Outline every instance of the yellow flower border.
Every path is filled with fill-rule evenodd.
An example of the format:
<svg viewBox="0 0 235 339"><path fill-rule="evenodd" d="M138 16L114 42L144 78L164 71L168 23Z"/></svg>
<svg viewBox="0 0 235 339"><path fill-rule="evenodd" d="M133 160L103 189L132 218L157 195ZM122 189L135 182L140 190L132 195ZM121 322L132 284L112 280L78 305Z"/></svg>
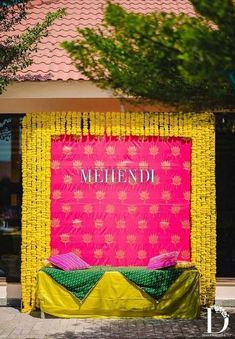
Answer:
<svg viewBox="0 0 235 339"><path fill-rule="evenodd" d="M201 296L202 304L211 305L214 301L215 292L216 252L216 222L215 199L215 144L214 117L212 113L129 113L118 113L114 112L108 113L86 112L82 113L72 112L52 112L50 113L28 113L23 120L22 143L23 200L22 207L22 263L21 276L23 311L28 312L35 308L37 280L37 272L43 265L44 260L50 256L50 158L51 138L64 134L79 136L89 134L99 136L106 134L116 136L144 136L180 137L192 139L192 162L191 221L192 222L191 239L192 261L201 272Z"/></svg>

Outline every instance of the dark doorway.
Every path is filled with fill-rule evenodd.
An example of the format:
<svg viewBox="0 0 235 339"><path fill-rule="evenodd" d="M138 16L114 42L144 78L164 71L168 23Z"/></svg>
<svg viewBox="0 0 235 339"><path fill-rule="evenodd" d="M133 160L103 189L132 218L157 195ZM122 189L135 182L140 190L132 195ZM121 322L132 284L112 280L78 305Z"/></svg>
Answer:
<svg viewBox="0 0 235 339"><path fill-rule="evenodd" d="M20 266L21 228L21 213L22 191L21 160L21 129L22 115L11 114L13 115L0 115L0 277L5 277L9 281L20 281Z"/></svg>
<svg viewBox="0 0 235 339"><path fill-rule="evenodd" d="M235 277L235 113L222 114L216 114L216 173L217 223L217 277Z"/></svg>

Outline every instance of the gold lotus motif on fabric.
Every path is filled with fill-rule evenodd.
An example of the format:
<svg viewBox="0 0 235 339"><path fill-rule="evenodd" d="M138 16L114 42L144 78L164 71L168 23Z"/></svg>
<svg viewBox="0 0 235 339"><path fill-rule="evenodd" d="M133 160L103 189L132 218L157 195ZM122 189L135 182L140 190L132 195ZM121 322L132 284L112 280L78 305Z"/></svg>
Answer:
<svg viewBox="0 0 235 339"><path fill-rule="evenodd" d="M56 160L55 160L51 162L51 167L53 170L57 170L60 169L60 162Z"/></svg>
<svg viewBox="0 0 235 339"><path fill-rule="evenodd" d="M57 200L61 198L61 191L57 190L55 190L54 192L53 190L52 197L53 199Z"/></svg>
<svg viewBox="0 0 235 339"><path fill-rule="evenodd" d="M171 208L171 212L174 214L178 214L180 212L181 208L179 205L173 205Z"/></svg>
<svg viewBox="0 0 235 339"><path fill-rule="evenodd" d="M183 168L188 171L190 171L191 165L189 161L185 161L183 164Z"/></svg>
<svg viewBox="0 0 235 339"><path fill-rule="evenodd" d="M175 245L179 243L180 241L180 236L176 234L175 234L171 236L171 242Z"/></svg>
<svg viewBox="0 0 235 339"><path fill-rule="evenodd" d="M144 220L139 220L138 223L138 228L142 230L146 229L147 227L147 221L143 219Z"/></svg>
<svg viewBox="0 0 235 339"><path fill-rule="evenodd" d="M135 156L137 153L137 148L134 146L129 146L128 149L128 155L133 156Z"/></svg>
<svg viewBox="0 0 235 339"><path fill-rule="evenodd" d="M169 170L171 168L171 164L170 161L166 160L165 160L161 162L161 168L165 170Z"/></svg>
<svg viewBox="0 0 235 339"><path fill-rule="evenodd" d="M65 184L71 184L73 180L71 176L69 175L65 175L63 180Z"/></svg>
<svg viewBox="0 0 235 339"><path fill-rule="evenodd" d="M157 244L158 240L158 236L155 234L151 234L149 237L149 243L152 245Z"/></svg>
<svg viewBox="0 0 235 339"><path fill-rule="evenodd" d="M115 210L115 206L111 204L108 204L105 209L106 213L110 214L114 213Z"/></svg>
<svg viewBox="0 0 235 339"><path fill-rule="evenodd" d="M70 234L66 233L64 233L60 235L61 242L66 244L70 242Z"/></svg>
<svg viewBox="0 0 235 339"><path fill-rule="evenodd" d="M73 161L73 168L77 170L80 170L83 166L82 162L80 160L77 160Z"/></svg>
<svg viewBox="0 0 235 339"><path fill-rule="evenodd" d="M62 207L62 211L65 213L69 213L71 210L71 206L68 204L63 204Z"/></svg>
<svg viewBox="0 0 235 339"><path fill-rule="evenodd" d="M164 219L160 221L160 227L164 230L168 228L169 226L169 221L165 219Z"/></svg>
<svg viewBox="0 0 235 339"><path fill-rule="evenodd" d="M171 152L173 156L179 156L181 152L180 147L176 146L174 146L171 148Z"/></svg>
<svg viewBox="0 0 235 339"><path fill-rule="evenodd" d="M84 212L89 214L93 212L93 206L90 204L85 204L83 210L84 208Z"/></svg>
<svg viewBox="0 0 235 339"><path fill-rule="evenodd" d="M95 161L95 168L98 169L104 169L104 162L100 160L96 160L98 161Z"/></svg>
<svg viewBox="0 0 235 339"><path fill-rule="evenodd" d="M72 152L72 147L70 146L64 146L62 150L63 154L66 155L70 155Z"/></svg>
<svg viewBox="0 0 235 339"><path fill-rule="evenodd" d="M54 219L52 219L51 222L51 227L56 228L60 226L60 220L56 218Z"/></svg>
<svg viewBox="0 0 235 339"><path fill-rule="evenodd" d="M115 148L112 146L107 146L106 149L106 154L110 156L114 155L115 153Z"/></svg>
<svg viewBox="0 0 235 339"><path fill-rule="evenodd" d="M81 228L82 224L82 220L80 219L75 219L72 221L72 225L76 228L79 228L77 229Z"/></svg>
<svg viewBox="0 0 235 339"><path fill-rule="evenodd" d="M119 259L124 259L125 257L125 251L123 250L117 250L116 253L116 258Z"/></svg>
<svg viewBox="0 0 235 339"><path fill-rule="evenodd" d="M146 259L147 255L147 254L145 250L139 250L137 254L138 259L142 260L145 259Z"/></svg>
<svg viewBox="0 0 235 339"><path fill-rule="evenodd" d="M128 213L131 214L132 214L136 213L137 209L138 208L134 205L130 205L129 207L128 205Z"/></svg>
<svg viewBox="0 0 235 339"><path fill-rule="evenodd" d="M149 198L149 193L146 191L141 191L139 194L139 196L140 200L145 201L147 201Z"/></svg>
<svg viewBox="0 0 235 339"><path fill-rule="evenodd" d="M114 239L114 236L111 234L106 234L104 238L105 239L105 243L109 245L113 243Z"/></svg>
<svg viewBox="0 0 235 339"><path fill-rule="evenodd" d="M104 221L101 219L95 219L95 228L99 229L103 227L104 225Z"/></svg>
<svg viewBox="0 0 235 339"><path fill-rule="evenodd" d="M127 243L131 245L136 243L136 236L132 234L128 235L127 236Z"/></svg>
<svg viewBox="0 0 235 339"><path fill-rule="evenodd" d="M103 250L101 249L98 249L94 250L94 257L97 259L101 259L103 256Z"/></svg>
<svg viewBox="0 0 235 339"><path fill-rule="evenodd" d="M159 206L155 204L153 206L152 204L149 208L150 215L151 214L157 214L159 210Z"/></svg>
<svg viewBox="0 0 235 339"><path fill-rule="evenodd" d="M159 150L157 146L153 146L149 147L149 154L153 156L157 155L159 152Z"/></svg>
<svg viewBox="0 0 235 339"><path fill-rule="evenodd" d="M93 154L93 147L90 145L86 145L84 148L84 153L85 155L89 155Z"/></svg>
<svg viewBox="0 0 235 339"><path fill-rule="evenodd" d="M174 176L172 179L172 183L174 186L178 186L181 185L181 177L179 176Z"/></svg>
<svg viewBox="0 0 235 339"><path fill-rule="evenodd" d="M125 191L122 191L118 192L118 199L121 201L125 201L127 198L127 192Z"/></svg>
<svg viewBox="0 0 235 339"><path fill-rule="evenodd" d="M76 191L74 193L74 198L78 200L83 199L84 195L84 192L80 190Z"/></svg>
<svg viewBox="0 0 235 339"><path fill-rule="evenodd" d="M96 199L99 200L103 200L105 197L105 192L101 190L100 190L96 192Z"/></svg>
<svg viewBox="0 0 235 339"><path fill-rule="evenodd" d="M181 255L184 260L188 260L190 257L190 252L187 250L183 250L181 253Z"/></svg>
<svg viewBox="0 0 235 339"><path fill-rule="evenodd" d="M161 194L162 199L166 201L169 201L171 199L171 195L170 191L163 191Z"/></svg>
<svg viewBox="0 0 235 339"><path fill-rule="evenodd" d="M126 223L125 220L121 219L117 221L116 224L117 229L124 229L126 227Z"/></svg>
<svg viewBox="0 0 235 339"><path fill-rule="evenodd" d="M89 244L92 242L92 235L88 233L84 233L86 234L83 234L82 239L84 243Z"/></svg>

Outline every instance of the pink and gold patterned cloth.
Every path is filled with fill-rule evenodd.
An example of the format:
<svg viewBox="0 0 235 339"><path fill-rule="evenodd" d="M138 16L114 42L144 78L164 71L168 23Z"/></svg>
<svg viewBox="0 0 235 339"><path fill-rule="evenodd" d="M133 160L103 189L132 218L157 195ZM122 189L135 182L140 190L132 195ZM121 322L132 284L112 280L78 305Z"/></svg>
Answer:
<svg viewBox="0 0 235 339"><path fill-rule="evenodd" d="M182 138L136 137L95 137L91 136L78 138L63 135L59 138L53 138L51 144L51 253L55 254L73 251L91 265L134 266L146 266L151 257L164 253L174 251L179 251L179 260L190 261L190 205L191 173L190 169L191 159L191 141ZM107 172L107 182L89 183L82 178L82 169L86 174L89 168L92 171L97 170L101 173L108 169L120 170L124 172L130 170L144 173L147 180L147 172L154 171L154 182L141 182L139 177L135 183L132 176L128 182L112 182L111 174Z"/></svg>

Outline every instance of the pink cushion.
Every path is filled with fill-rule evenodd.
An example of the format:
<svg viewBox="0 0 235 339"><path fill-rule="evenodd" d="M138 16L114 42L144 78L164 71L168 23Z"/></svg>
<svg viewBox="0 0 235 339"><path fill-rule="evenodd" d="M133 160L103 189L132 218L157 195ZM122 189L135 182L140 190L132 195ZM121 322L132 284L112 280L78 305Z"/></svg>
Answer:
<svg viewBox="0 0 235 339"><path fill-rule="evenodd" d="M73 252L69 252L69 253L54 255L56 256L52 256L47 260L55 266L65 271L76 270L86 269L92 267L75 254Z"/></svg>
<svg viewBox="0 0 235 339"><path fill-rule="evenodd" d="M147 268L150 269L159 269L167 267L176 265L179 252L175 251L176 252L170 252L159 255L151 258L149 261Z"/></svg>

